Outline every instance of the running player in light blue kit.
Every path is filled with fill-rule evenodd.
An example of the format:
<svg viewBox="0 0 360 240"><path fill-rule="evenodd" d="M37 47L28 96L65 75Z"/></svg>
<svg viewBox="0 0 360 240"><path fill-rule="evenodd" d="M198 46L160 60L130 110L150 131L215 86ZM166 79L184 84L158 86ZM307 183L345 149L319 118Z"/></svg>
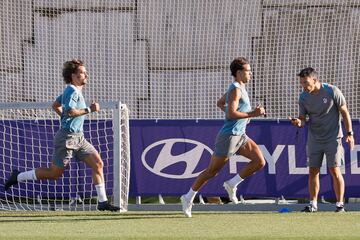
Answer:
<svg viewBox="0 0 360 240"><path fill-rule="evenodd" d="M215 145L215 150L209 165L197 178L187 194L181 196L182 208L183 212L187 217L191 217L191 210L193 201L195 196L202 186L210 179L217 175L217 174L228 161L231 156L235 154L239 154L251 160L240 172L231 179L227 181L223 185L228 194L230 199L233 203L237 204L238 200L236 196L237 186L244 179L265 166L265 160L257 144L246 135L246 126L250 118L260 116L265 114L265 109L259 105L255 110L251 111L249 99L245 86L251 78L252 74L249 62L243 57L234 59L230 66L231 73L234 78L234 82L229 87L227 92L217 101L217 106L223 110L226 114L225 123L217 135Z"/></svg>
<svg viewBox="0 0 360 240"><path fill-rule="evenodd" d="M349 145L351 151L354 146L354 142L351 119L344 96L336 86L319 82L316 70L310 67L302 70L298 75L300 79L300 83L304 90L300 95L299 100L299 117L291 120L293 125L299 127L304 127L307 117L309 118L308 125L307 153L309 172L309 182L310 205L304 208L303 212L316 212L318 208L317 201L320 186L319 177L321 165L325 154L326 160L333 182L333 186L336 196L336 212L344 212L344 196L345 186L343 177L340 170L340 166L344 163L344 150L342 144L343 131L342 133L340 113L344 121L344 124L347 132L345 140Z"/></svg>
<svg viewBox="0 0 360 240"><path fill-rule="evenodd" d="M24 172L14 170L5 184L5 190L17 183L29 180L43 180L45 179L56 180L62 176L65 169L72 157L76 157L77 161L83 161L93 169L92 178L97 192L98 200L98 210L117 211L121 209L109 203L106 195L103 171L103 162L97 150L84 138L83 129L83 125L86 114L99 111L100 107L98 103L94 102L87 108L82 92L82 88L87 84L88 78L88 74L82 61L77 59L73 59L64 63L63 74L64 80L67 85L62 95L59 96L53 104L53 108L61 118L61 128L56 134L54 140L54 149L52 165L48 168L39 168Z"/></svg>

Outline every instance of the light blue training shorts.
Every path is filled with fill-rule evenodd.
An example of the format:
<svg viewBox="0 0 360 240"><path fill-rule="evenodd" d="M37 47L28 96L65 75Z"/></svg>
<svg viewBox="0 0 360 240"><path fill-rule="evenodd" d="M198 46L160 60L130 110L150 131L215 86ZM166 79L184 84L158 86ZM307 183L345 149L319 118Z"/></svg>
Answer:
<svg viewBox="0 0 360 240"><path fill-rule="evenodd" d="M71 158L75 156L78 161L83 161L89 154L97 153L97 151L84 137L84 133L71 133L64 129L60 129L56 134L54 140L54 144L53 163L57 166L62 168L66 167L69 163Z"/></svg>
<svg viewBox="0 0 360 240"><path fill-rule="evenodd" d="M221 157L225 156L230 157L235 154L238 150L246 144L249 139L249 137L245 134L239 135L220 135L218 134L216 138L215 145L215 150L214 155L220 157Z"/></svg>

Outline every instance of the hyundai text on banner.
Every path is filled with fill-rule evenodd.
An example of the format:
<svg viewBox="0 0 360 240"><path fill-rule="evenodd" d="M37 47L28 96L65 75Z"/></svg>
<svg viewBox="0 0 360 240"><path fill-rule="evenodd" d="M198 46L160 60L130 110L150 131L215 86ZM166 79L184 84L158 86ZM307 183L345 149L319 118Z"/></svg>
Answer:
<svg viewBox="0 0 360 240"><path fill-rule="evenodd" d="M201 173L207 166L213 151L216 134L223 124L222 120L165 120L161 121L143 120L131 120L130 124L131 148L131 156L132 162L130 195L180 195L187 192L197 175ZM246 179L238 187L238 193L246 197L278 197L282 195L288 198L302 198L308 196L308 169L306 165L306 141L307 129L298 129L291 125L289 121L251 121L247 128L247 133L261 148L267 163L263 170ZM346 184L345 197L360 197L360 165L358 160L360 149L360 145L355 145L355 149L350 153L348 146L344 141L345 155L345 166L341 168ZM237 155L232 157L216 177L212 179L201 189L200 193L206 196L227 196L222 186L223 182L236 174L248 159ZM320 178L320 194L328 198L335 198L332 188L331 176L327 174L328 170L323 163ZM359 122L353 122L353 127L355 134L355 143L359 143L358 133L360 126Z"/></svg>

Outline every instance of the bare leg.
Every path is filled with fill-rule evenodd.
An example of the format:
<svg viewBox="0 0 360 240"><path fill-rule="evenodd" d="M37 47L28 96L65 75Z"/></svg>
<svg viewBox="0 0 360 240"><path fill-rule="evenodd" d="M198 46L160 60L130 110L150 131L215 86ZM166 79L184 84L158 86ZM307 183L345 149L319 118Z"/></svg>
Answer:
<svg viewBox="0 0 360 240"><path fill-rule="evenodd" d="M217 175L218 173L227 162L230 159L227 157L220 157L213 155L212 155L210 163L208 167L199 175L195 181L192 186L192 188L194 191L198 191L207 181Z"/></svg>
<svg viewBox="0 0 360 240"><path fill-rule="evenodd" d="M256 143L251 139L249 139L247 143L241 148L237 151L237 154L239 154L249 159L250 161L244 168L243 167L239 173L239 174L242 179L244 179L249 176L250 176L257 171L261 169L265 166L266 163L262 153L260 149Z"/></svg>
<svg viewBox="0 0 360 240"><path fill-rule="evenodd" d="M119 207L111 205L108 201L106 194L104 178L103 169L103 162L98 152L88 155L84 160L84 161L92 170L92 178L96 189L98 200L98 205L97 209L101 211L111 211L113 212L118 211L121 209Z"/></svg>
<svg viewBox="0 0 360 240"><path fill-rule="evenodd" d="M92 170L92 176L94 184L95 185L101 184L104 183L103 166L103 162L99 154L100 153L92 153L94 154L90 154L84 161Z"/></svg>
<svg viewBox="0 0 360 240"><path fill-rule="evenodd" d="M320 168L310 167L309 170L309 177L308 181L309 187L308 185L310 197L310 201L317 201L320 185L319 180Z"/></svg>
<svg viewBox="0 0 360 240"><path fill-rule="evenodd" d="M333 181L333 188L336 195L337 202L344 202L344 197L345 185L344 180L339 167L335 167L333 168L329 168Z"/></svg>
<svg viewBox="0 0 360 240"><path fill-rule="evenodd" d="M37 168L35 171L35 175L36 173L37 180L49 179L50 180L56 180L63 175L64 171L64 168L56 166L53 162L50 168Z"/></svg>

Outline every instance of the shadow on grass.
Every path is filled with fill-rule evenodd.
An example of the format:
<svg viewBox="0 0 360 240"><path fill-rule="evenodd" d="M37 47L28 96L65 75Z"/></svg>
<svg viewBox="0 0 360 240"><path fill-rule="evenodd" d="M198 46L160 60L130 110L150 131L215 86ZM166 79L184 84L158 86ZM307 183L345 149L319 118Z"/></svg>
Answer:
<svg viewBox="0 0 360 240"><path fill-rule="evenodd" d="M181 218L185 218L182 214L178 212L172 213L143 213L141 214L137 213L133 214L129 213L123 214L115 213L101 214L54 214L52 213L50 214L32 215L33 214L25 215L26 214L2 216L3 219L0 219L0 223L21 222L60 222L83 221L110 221L123 220L146 219L159 219L161 218L166 219Z"/></svg>

